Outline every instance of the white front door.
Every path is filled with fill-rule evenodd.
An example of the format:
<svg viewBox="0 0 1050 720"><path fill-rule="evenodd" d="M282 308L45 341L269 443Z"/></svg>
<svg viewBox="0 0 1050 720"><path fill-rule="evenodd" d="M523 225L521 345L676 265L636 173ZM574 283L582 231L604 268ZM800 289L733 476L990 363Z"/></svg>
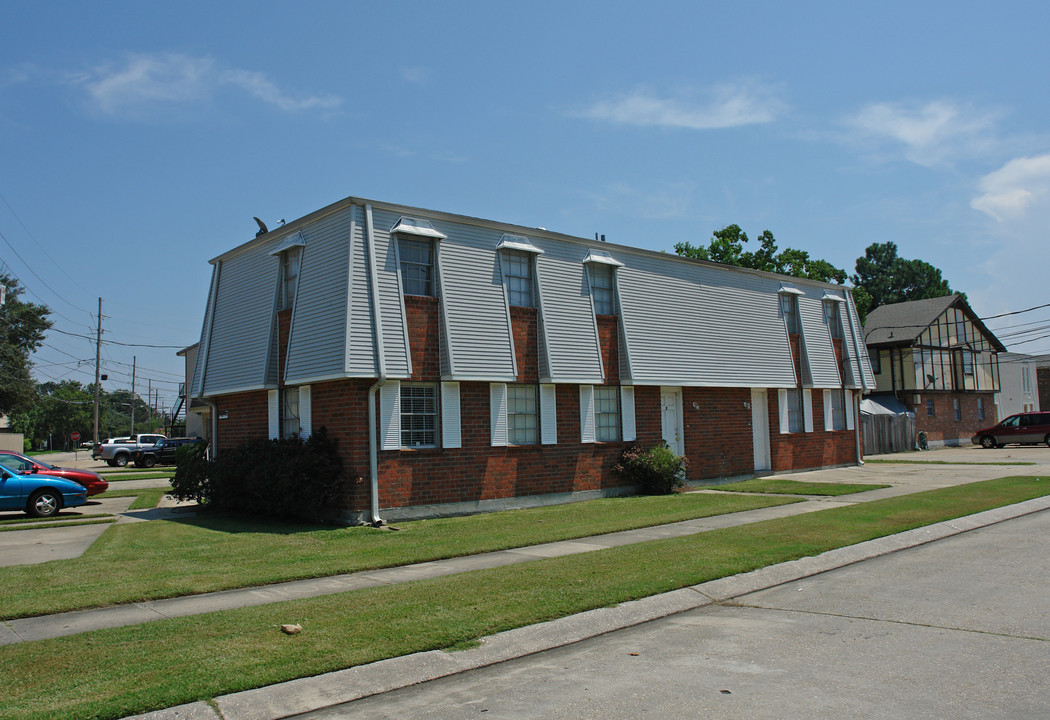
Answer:
<svg viewBox="0 0 1050 720"><path fill-rule="evenodd" d="M665 442L677 455L684 455L684 442L682 430L682 393L681 388L671 387L661 387L661 413L662 435Z"/></svg>
<svg viewBox="0 0 1050 720"><path fill-rule="evenodd" d="M754 469L757 471L770 470L770 445L767 394L766 389L752 389L751 396L754 456Z"/></svg>

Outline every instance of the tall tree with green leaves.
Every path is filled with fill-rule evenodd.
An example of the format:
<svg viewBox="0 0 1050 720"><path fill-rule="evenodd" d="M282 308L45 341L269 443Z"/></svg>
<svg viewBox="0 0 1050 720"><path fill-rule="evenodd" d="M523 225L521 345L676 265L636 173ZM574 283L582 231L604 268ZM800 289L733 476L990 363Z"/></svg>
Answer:
<svg viewBox="0 0 1050 720"><path fill-rule="evenodd" d="M4 301L0 308L0 414L6 414L31 406L36 396L35 387L30 374L30 356L42 343L46 332L52 324L48 318L50 311L46 306L20 300L24 290L17 280L5 274L0 274L0 283L3 287Z"/></svg>
<svg viewBox="0 0 1050 720"><path fill-rule="evenodd" d="M759 247L753 251L745 251L745 245L750 239L736 223L714 232L708 246L694 246L688 242L677 242L674 247L676 253L681 256L711 261L719 263L784 274L826 282L845 283L848 273L824 260L811 258L807 251L789 248L779 251L774 235L767 229L758 237Z"/></svg>
<svg viewBox="0 0 1050 720"><path fill-rule="evenodd" d="M953 291L939 269L924 261L916 259L909 260L899 257L896 244L889 241L884 243L875 243L866 248L864 257L857 258L854 275L850 278L855 288L853 294L862 321L868 312L882 305L952 295Z"/></svg>

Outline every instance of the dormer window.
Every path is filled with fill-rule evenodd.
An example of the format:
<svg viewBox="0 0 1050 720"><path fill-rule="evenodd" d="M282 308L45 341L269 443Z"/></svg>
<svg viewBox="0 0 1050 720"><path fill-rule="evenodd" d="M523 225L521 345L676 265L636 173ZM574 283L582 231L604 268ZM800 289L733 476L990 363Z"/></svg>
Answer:
<svg viewBox="0 0 1050 720"><path fill-rule="evenodd" d="M786 325L789 335L800 335L800 322L799 318L796 294L789 292L781 292L780 297L780 303L781 313Z"/></svg>
<svg viewBox="0 0 1050 720"><path fill-rule="evenodd" d="M269 254L278 256L280 263L279 279L278 310L287 310L293 307L296 293L303 250L306 243L301 232L297 232L285 238L277 248Z"/></svg>
<svg viewBox="0 0 1050 720"><path fill-rule="evenodd" d="M500 253L501 264L509 305L519 307L535 307L535 295L534 284L535 273L534 257L543 254L543 250L533 245L527 237L515 235L503 234L495 249Z"/></svg>
<svg viewBox="0 0 1050 720"><path fill-rule="evenodd" d="M434 228L428 220L401 216L390 231L391 235L397 238L397 248L401 274L402 290L405 295L436 296L435 258L436 242L448 237Z"/></svg>
<svg viewBox="0 0 1050 720"><path fill-rule="evenodd" d="M606 252L592 249L584 260L588 270L588 278L595 315L617 315L615 271L619 267L623 267L623 263L616 260Z"/></svg>
<svg viewBox="0 0 1050 720"><path fill-rule="evenodd" d="M844 338L841 316L838 303L830 300L824 300L823 304L825 321L829 329L832 338L840 340Z"/></svg>

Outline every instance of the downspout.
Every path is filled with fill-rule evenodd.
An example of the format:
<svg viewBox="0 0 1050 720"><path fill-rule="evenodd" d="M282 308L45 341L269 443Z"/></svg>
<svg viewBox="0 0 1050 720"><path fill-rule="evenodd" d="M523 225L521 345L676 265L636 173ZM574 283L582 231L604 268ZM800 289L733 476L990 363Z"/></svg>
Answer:
<svg viewBox="0 0 1050 720"><path fill-rule="evenodd" d="M200 399L211 408L211 423L212 427L211 437L211 441L208 448L210 455L210 459L214 459L217 454L217 422L218 408L217 404L212 401L205 398Z"/></svg>
<svg viewBox="0 0 1050 720"><path fill-rule="evenodd" d="M377 362L377 381L369 388L367 408L368 413L370 480L370 524L374 527L379 527L384 524L379 514L378 442L376 423L376 392L386 381L385 357L379 296L379 288L374 241L374 232L371 204L366 204L364 208L366 221L366 249L368 254L370 283L373 309L373 329L376 346Z"/></svg>
<svg viewBox="0 0 1050 720"><path fill-rule="evenodd" d="M860 399L860 395L856 393L852 393L854 396L851 402L854 406L854 428L855 434L856 456L857 463L860 467L865 464L863 460L860 433L860 424L861 426L859 403Z"/></svg>

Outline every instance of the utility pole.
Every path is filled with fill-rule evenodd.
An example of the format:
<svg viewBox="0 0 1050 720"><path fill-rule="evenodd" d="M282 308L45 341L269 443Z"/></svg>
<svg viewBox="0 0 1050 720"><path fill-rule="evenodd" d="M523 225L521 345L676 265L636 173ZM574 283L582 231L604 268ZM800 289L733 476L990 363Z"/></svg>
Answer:
<svg viewBox="0 0 1050 720"><path fill-rule="evenodd" d="M153 424L152 417L153 419L153 409L152 404L153 400L152 391L152 385L151 387L152 380L148 378L148 392L147 405L148 409L149 417L147 430L152 430Z"/></svg>
<svg viewBox="0 0 1050 720"><path fill-rule="evenodd" d="M100 361L102 308L102 298L98 297L98 304L97 332L96 347L96 360L94 410L94 443L99 443L99 413L100 391Z"/></svg>
<svg viewBox="0 0 1050 720"><path fill-rule="evenodd" d="M135 396L136 372L137 357L133 355L132 391L130 400L131 402L131 420L130 435L134 437L135 431L135 402L134 404Z"/></svg>

